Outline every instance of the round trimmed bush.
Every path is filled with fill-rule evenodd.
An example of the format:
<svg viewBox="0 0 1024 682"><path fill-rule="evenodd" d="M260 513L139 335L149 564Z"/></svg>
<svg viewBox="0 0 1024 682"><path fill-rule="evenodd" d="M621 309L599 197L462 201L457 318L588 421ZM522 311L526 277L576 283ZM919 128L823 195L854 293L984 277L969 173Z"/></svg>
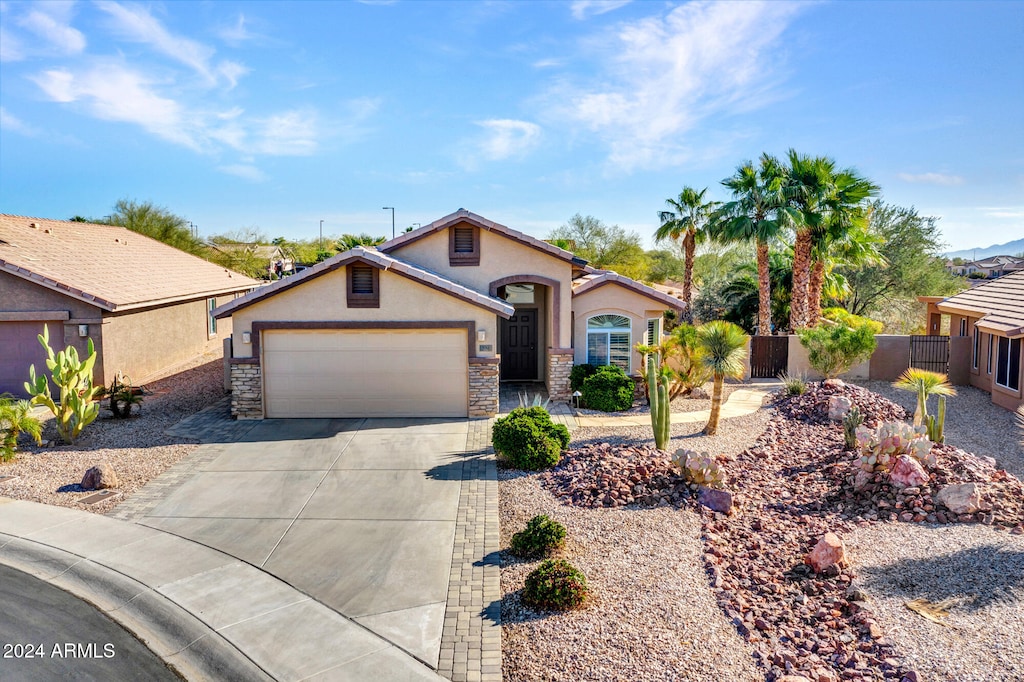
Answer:
<svg viewBox="0 0 1024 682"><path fill-rule="evenodd" d="M514 534L511 540L510 551L516 556L529 559L545 556L565 543L566 530L564 526L545 515L537 515L528 522L525 530Z"/></svg>
<svg viewBox="0 0 1024 682"><path fill-rule="evenodd" d="M547 559L527 576L521 599L525 604L542 609L565 610L580 608L587 599L589 592L584 574L567 561L559 559Z"/></svg>
<svg viewBox="0 0 1024 682"><path fill-rule="evenodd" d="M564 425L551 423L550 416L544 408L536 406L528 408L516 408L507 416L499 419L495 422L492 433L492 442L497 452L514 468L529 470L537 470L549 467L558 463L563 448L568 446L570 437L567 429Z"/></svg>
<svg viewBox="0 0 1024 682"><path fill-rule="evenodd" d="M582 395L583 401L588 408L609 412L625 410L633 406L634 382L620 367L613 365L607 365L601 367L583 382Z"/></svg>
<svg viewBox="0 0 1024 682"><path fill-rule="evenodd" d="M585 380L597 372L600 366L587 363L572 366L570 373L570 388L572 392L581 391Z"/></svg>

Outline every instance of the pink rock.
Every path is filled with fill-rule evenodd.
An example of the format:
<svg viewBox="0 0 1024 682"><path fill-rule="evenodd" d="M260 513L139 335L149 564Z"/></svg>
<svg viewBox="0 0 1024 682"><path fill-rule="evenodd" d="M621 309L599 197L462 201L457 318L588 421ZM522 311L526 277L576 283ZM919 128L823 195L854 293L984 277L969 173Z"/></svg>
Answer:
<svg viewBox="0 0 1024 682"><path fill-rule="evenodd" d="M804 563L810 566L816 573L820 573L833 566L844 567L848 564L844 542L834 533L828 532L820 539L813 549L804 559Z"/></svg>
<svg viewBox="0 0 1024 682"><path fill-rule="evenodd" d="M834 395L829 398L828 409L828 418L832 421L842 421L852 407L852 401L847 397L838 395Z"/></svg>
<svg viewBox="0 0 1024 682"><path fill-rule="evenodd" d="M918 461L906 455L899 455L896 460L890 471L890 480L893 485L902 488L919 486L925 483L929 480L929 476Z"/></svg>
<svg viewBox="0 0 1024 682"><path fill-rule="evenodd" d="M698 490L698 502L711 510L719 513L728 515L731 511L733 503L733 498L732 494L726 491L711 488L701 485Z"/></svg>
<svg viewBox="0 0 1024 682"><path fill-rule="evenodd" d="M935 500L956 514L971 514L981 509L981 501L980 492L976 483L965 483L961 484L949 485L941 489L935 496Z"/></svg>

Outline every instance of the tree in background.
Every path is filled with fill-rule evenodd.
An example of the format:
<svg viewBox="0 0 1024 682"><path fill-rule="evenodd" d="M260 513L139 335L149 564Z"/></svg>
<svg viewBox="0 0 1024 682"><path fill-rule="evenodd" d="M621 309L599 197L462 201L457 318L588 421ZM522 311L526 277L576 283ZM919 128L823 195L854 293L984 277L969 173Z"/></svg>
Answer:
<svg viewBox="0 0 1024 682"><path fill-rule="evenodd" d="M683 299L686 304L687 315L692 310L692 276L696 245L705 239L713 210L720 204L706 199L707 187L699 191L691 187L685 185L676 199L667 199L666 203L671 210L658 212L661 225L655 233L656 242L669 240L681 242L684 253Z"/></svg>
<svg viewBox="0 0 1024 682"><path fill-rule="evenodd" d="M357 235L349 234L343 234L335 243L335 249L339 252L343 252L358 246L374 247L387 241L387 238L383 236L377 237L373 237L365 233Z"/></svg>
<svg viewBox="0 0 1024 682"><path fill-rule="evenodd" d="M609 226L593 216L583 216L577 212L566 224L553 231L548 238L550 242L562 248L567 248L596 268L613 270L625 276L641 280L648 279L649 258L642 245L641 237L636 232L629 232L616 225Z"/></svg>
<svg viewBox="0 0 1024 682"><path fill-rule="evenodd" d="M117 225L152 238L194 255L204 256L205 246L201 240L193 236L186 219L148 201L142 202L122 198L116 203L110 216L94 222L101 224Z"/></svg>

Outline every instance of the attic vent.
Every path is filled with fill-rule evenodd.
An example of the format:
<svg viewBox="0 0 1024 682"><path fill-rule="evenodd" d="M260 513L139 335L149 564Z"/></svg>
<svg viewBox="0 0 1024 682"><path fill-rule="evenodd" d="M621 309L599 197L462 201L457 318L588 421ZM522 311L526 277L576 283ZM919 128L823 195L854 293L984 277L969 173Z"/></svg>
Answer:
<svg viewBox="0 0 1024 682"><path fill-rule="evenodd" d="M34 229L38 229L39 225L35 222L30 222L29 225L29 227Z"/></svg>
<svg viewBox="0 0 1024 682"><path fill-rule="evenodd" d="M455 253L472 253L474 249L473 228L469 227L454 227L455 234L454 243L454 249Z"/></svg>
<svg viewBox="0 0 1024 682"><path fill-rule="evenodd" d="M352 283L352 293L357 294L373 294L373 268L369 266L354 265L351 269Z"/></svg>

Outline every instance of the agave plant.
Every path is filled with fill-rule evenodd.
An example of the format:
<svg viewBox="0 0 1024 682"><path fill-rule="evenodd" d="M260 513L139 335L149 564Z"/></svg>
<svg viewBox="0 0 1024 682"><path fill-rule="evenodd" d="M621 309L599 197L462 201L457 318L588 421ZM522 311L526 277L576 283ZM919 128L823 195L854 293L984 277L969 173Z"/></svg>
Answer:
<svg viewBox="0 0 1024 682"><path fill-rule="evenodd" d="M947 375L916 368L908 368L892 386L898 389L916 393L918 398L917 407L914 414L913 425L918 426L926 425L928 420L927 403L928 397L932 395L945 396L956 396L956 391L948 381Z"/></svg>
<svg viewBox="0 0 1024 682"><path fill-rule="evenodd" d="M519 403L519 408L540 407L547 409L548 405L550 402L550 398L544 398L539 394L534 394L531 399L529 392L524 393L518 393Z"/></svg>

